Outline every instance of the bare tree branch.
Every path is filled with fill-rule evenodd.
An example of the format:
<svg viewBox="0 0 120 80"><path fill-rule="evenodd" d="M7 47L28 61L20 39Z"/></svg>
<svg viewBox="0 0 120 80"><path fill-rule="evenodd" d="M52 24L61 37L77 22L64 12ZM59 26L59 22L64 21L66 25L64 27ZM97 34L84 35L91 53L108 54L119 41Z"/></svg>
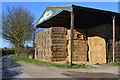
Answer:
<svg viewBox="0 0 120 80"><path fill-rule="evenodd" d="M32 30L33 26L34 17L30 12L30 11L20 6L18 7L13 7L12 9L9 7L6 8L6 13L5 11L2 15L2 33L3 39L4 37L7 41L8 40L16 47L20 46L20 47L24 46L24 44L27 40L31 40L32 38L33 28Z"/></svg>

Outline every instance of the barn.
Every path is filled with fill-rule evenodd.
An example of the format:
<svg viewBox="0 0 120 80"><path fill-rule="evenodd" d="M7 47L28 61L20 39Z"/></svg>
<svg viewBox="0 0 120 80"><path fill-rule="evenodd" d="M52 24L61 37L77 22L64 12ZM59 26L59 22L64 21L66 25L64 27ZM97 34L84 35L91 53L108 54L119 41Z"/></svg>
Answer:
<svg viewBox="0 0 120 80"><path fill-rule="evenodd" d="M70 63L73 61L74 62L82 62L87 63L85 62L94 63L102 63L115 62L119 62L120 60L120 13L102 10L85 7L73 5L58 5L54 6L48 6L41 16L37 22L35 26L35 30L39 29L40 28L44 28L46 29L35 34L35 54L34 52L35 59L41 60L44 61L56 62L67 61Z"/></svg>

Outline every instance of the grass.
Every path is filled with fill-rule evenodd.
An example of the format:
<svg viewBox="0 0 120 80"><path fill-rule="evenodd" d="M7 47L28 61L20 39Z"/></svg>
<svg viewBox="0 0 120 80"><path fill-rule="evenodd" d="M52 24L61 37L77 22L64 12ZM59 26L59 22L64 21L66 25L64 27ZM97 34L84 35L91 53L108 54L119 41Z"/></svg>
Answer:
<svg viewBox="0 0 120 80"><path fill-rule="evenodd" d="M31 63L42 66L51 66L60 68L71 69L82 68L86 68L89 67L84 64L73 64L72 67L70 67L66 64L60 64L48 62L38 60L30 59L26 57L21 57L11 56L12 59L16 61L22 61L27 63Z"/></svg>
<svg viewBox="0 0 120 80"><path fill-rule="evenodd" d="M112 66L120 66L120 62L113 62L109 63L106 63L107 65Z"/></svg>

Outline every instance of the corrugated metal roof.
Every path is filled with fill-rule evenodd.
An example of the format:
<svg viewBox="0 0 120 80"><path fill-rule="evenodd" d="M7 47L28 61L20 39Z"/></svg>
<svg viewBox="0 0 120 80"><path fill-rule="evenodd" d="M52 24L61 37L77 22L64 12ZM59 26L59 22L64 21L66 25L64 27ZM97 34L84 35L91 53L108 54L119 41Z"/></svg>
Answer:
<svg viewBox="0 0 120 80"><path fill-rule="evenodd" d="M51 6L47 6L50 7L72 7L74 5L53 5Z"/></svg>
<svg viewBox="0 0 120 80"><path fill-rule="evenodd" d="M65 7L61 6L57 7L59 6L53 6L55 7L51 6L52 7L49 6L48 6L39 19L36 24L36 27L39 23L40 24L48 20L57 15L63 11L67 11L71 12L72 11L72 7L68 6L63 6Z"/></svg>
<svg viewBox="0 0 120 80"><path fill-rule="evenodd" d="M75 15L75 28L87 28L92 27L98 25L111 23L112 19L112 16L115 15L117 16L118 23L120 18L120 13L108 11L95 9L91 8L84 7L73 5L57 5L55 6L48 6L38 21L37 20L36 27L39 28L37 27L46 28L60 26L66 27L69 28L70 24L70 13L73 11Z"/></svg>

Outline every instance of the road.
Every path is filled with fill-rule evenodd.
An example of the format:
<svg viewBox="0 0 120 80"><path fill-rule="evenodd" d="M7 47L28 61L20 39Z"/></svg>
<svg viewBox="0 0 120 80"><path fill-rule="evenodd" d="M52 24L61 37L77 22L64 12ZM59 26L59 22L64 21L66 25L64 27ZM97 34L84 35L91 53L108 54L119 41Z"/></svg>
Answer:
<svg viewBox="0 0 120 80"><path fill-rule="evenodd" d="M21 65L10 59L10 56L5 56L3 57L2 58L2 78L13 78L13 77L22 73L19 68L20 68Z"/></svg>
<svg viewBox="0 0 120 80"><path fill-rule="evenodd" d="M118 67L104 66L100 67L102 66L95 66L98 68L92 69L63 69L54 67L46 66L40 66L33 64L21 62L16 62L10 59L10 56L4 56L2 62L3 62L2 69L3 70L2 74L3 78L118 78Z"/></svg>

